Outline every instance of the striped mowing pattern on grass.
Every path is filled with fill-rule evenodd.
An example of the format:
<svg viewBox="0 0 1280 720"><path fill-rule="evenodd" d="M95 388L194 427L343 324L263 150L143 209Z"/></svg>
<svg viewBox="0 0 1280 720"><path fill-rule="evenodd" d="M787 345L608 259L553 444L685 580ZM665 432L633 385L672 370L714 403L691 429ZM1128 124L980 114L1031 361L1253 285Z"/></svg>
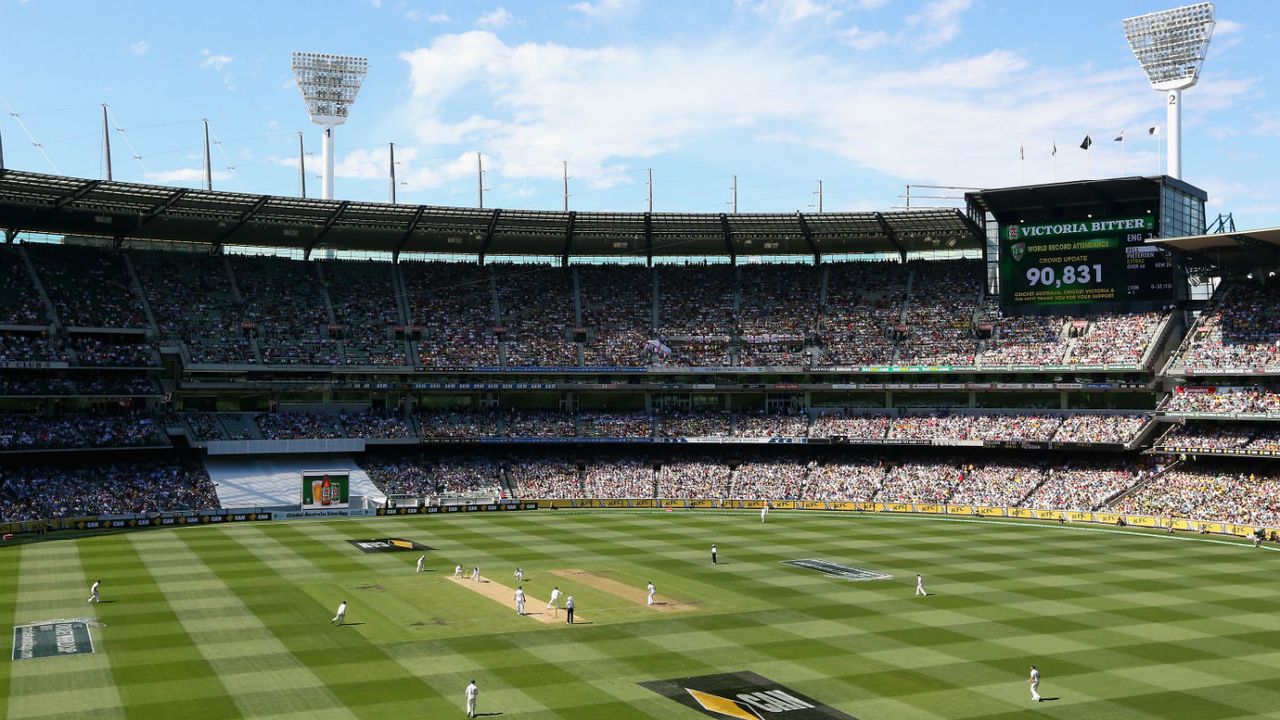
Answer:
<svg viewBox="0 0 1280 720"><path fill-rule="evenodd" d="M750 670L859 718L1246 718L1275 716L1280 705L1279 555L1229 542L1198 542L1139 532L1089 532L1047 524L777 512L763 525L748 512L554 512L179 528L38 543L0 551L0 612L12 623L95 613L107 626L93 629L98 654L2 663L0 683L7 718L385 718L462 716L462 690L473 677L480 687L479 710L514 718L691 718L701 716L637 685L641 681ZM591 625L541 624L444 580L458 563L514 588L513 568L524 567L526 592L545 598L554 584L573 596ZM556 574L573 567L641 589L648 580L696 610L665 614ZM850 583L779 563L815 557L894 575L878 583ZM429 545L428 573L413 572L418 553L362 553L346 540L393 535ZM1043 671L1042 695L1060 700L1033 705L1024 679L1032 662ZM85 611L90 578L102 576L104 604ZM345 628L327 623L343 599L351 603ZM931 597L913 598L915 573L923 574ZM711 567L707 551L713 542L720 547L720 564Z"/></svg>

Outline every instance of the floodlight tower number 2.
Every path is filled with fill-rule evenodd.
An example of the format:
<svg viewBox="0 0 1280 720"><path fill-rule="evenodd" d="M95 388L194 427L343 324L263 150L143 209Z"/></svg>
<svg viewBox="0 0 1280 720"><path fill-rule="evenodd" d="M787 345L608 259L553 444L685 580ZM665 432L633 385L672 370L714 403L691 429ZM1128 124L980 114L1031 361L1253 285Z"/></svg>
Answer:
<svg viewBox="0 0 1280 720"><path fill-rule="evenodd" d="M1123 21L1125 36L1133 52L1147 74L1153 89L1166 93L1168 149L1167 175L1181 179L1181 92L1196 84L1214 27L1214 5L1210 2L1202 2L1169 10L1128 18Z"/></svg>
<svg viewBox="0 0 1280 720"><path fill-rule="evenodd" d="M322 199L333 199L334 166L333 132L335 127L345 122L368 70L367 58L352 56L302 52L292 52L292 70L312 122L321 126L323 130L322 153Z"/></svg>

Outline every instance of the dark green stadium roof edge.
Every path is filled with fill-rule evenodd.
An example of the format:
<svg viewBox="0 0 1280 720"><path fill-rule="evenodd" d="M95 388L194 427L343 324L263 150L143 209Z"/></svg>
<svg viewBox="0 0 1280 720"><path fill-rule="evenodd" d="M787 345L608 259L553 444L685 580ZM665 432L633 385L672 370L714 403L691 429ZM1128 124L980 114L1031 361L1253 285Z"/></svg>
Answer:
<svg viewBox="0 0 1280 720"><path fill-rule="evenodd" d="M899 210L880 212L766 213L641 213L519 210L395 204L260 195L76 178L12 170L0 170L0 225L11 242L20 231L106 238L119 244L133 239L208 245L215 253L228 244L301 250L308 254L321 250L480 256L622 257L807 256L819 260L825 255L887 254L902 255L947 251L982 251L984 231L963 212L956 209Z"/></svg>

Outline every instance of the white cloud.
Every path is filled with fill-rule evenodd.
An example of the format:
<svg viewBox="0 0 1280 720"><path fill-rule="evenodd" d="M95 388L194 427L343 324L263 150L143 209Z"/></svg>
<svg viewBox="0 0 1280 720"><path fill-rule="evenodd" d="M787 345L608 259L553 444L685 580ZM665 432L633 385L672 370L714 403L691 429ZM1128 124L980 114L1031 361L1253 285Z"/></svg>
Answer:
<svg viewBox="0 0 1280 720"><path fill-rule="evenodd" d="M637 4L638 0L596 0L595 2L581 1L568 6L569 10L591 18L599 18L608 17L620 13L633 7Z"/></svg>
<svg viewBox="0 0 1280 720"><path fill-rule="evenodd" d="M220 71L224 69L234 61L234 57L223 54L216 54L206 48L201 50L201 54L203 58L200 63L200 67L206 69L211 69L216 71Z"/></svg>
<svg viewBox="0 0 1280 720"><path fill-rule="evenodd" d="M597 188L635 181L630 164L747 127L753 142L789 143L828 153L861 167L908 181L988 186L1018 183L1017 153L1020 142L1028 147L1027 182L1048 181L1055 167L1048 151L1055 138L1060 149L1056 165L1058 180L1120 173L1119 144L1100 141L1088 155L1075 147L1087 131L1100 138L1119 129L1149 126L1156 108L1140 69L1126 65L1117 69L1033 66L1019 53L1002 50L915 66L897 62L892 72L870 70L855 63L833 66L828 56L797 49L793 44L743 43L738 36L695 46L575 47L552 43L507 44L488 31L441 35L428 46L399 55L410 68L411 96L397 111L426 155L458 153L457 173L474 173L474 149L483 149L494 172L505 179L557 178L564 159L587 186ZM1221 77L1214 82L1216 99L1203 92L1196 111L1237 100L1249 92L1253 82ZM1127 169L1154 166L1154 148L1127 147ZM425 186L451 176L446 169L417 169L416 181ZM463 104L483 109L460 114L450 112Z"/></svg>
<svg viewBox="0 0 1280 720"><path fill-rule="evenodd" d="M920 48L927 49L946 44L958 36L961 30L960 15L971 6L973 0L935 0L926 5L918 12L906 18L904 32L905 42Z"/></svg>
<svg viewBox="0 0 1280 720"><path fill-rule="evenodd" d="M866 31L855 25L841 32L837 35L843 42L857 50L873 50L889 43L891 37L884 31Z"/></svg>
<svg viewBox="0 0 1280 720"><path fill-rule="evenodd" d="M1209 57L1213 58L1217 54L1239 45L1244 40L1243 33L1245 26L1241 23L1226 19L1216 20L1209 50Z"/></svg>
<svg viewBox="0 0 1280 720"><path fill-rule="evenodd" d="M475 20L478 27L499 29L507 26L514 21L514 16L503 7L499 7L491 11L483 14Z"/></svg>
<svg viewBox="0 0 1280 720"><path fill-rule="evenodd" d="M844 13L842 0L736 0L737 6L746 8L773 21L783 23L791 23L814 19L827 23L831 23L841 17Z"/></svg>
<svg viewBox="0 0 1280 720"><path fill-rule="evenodd" d="M152 182L165 183L203 182L205 175L202 167L193 167L189 168L180 168L171 170L146 173L146 178ZM229 180L233 177L231 172L226 170L212 170L212 179L222 181Z"/></svg>
<svg viewBox="0 0 1280 720"><path fill-rule="evenodd" d="M148 42L145 40L140 40L129 45L129 48L131 53L138 55L146 55L149 51L150 47Z"/></svg>
<svg viewBox="0 0 1280 720"><path fill-rule="evenodd" d="M412 9L405 12L405 18L413 22L426 22L436 24L443 23L447 23L451 21L450 17L446 14L442 12L434 12Z"/></svg>

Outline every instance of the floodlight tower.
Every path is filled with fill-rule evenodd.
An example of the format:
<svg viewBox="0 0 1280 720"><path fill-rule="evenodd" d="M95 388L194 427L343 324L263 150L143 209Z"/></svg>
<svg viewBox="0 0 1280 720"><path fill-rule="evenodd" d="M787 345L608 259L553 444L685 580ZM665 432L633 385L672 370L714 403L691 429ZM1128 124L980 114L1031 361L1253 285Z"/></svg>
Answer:
<svg viewBox="0 0 1280 720"><path fill-rule="evenodd" d="M1195 85L1214 27L1214 5L1210 2L1202 2L1169 10L1128 18L1123 21L1125 36L1131 48L1148 77L1153 89L1167 93L1167 175L1176 178L1181 178L1181 91Z"/></svg>
<svg viewBox="0 0 1280 720"><path fill-rule="evenodd" d="M346 121L350 107L354 102L368 69L367 57L300 52L294 51L292 55L292 69L312 122L321 126L323 130L322 155L322 199L332 199L334 167L333 129Z"/></svg>

